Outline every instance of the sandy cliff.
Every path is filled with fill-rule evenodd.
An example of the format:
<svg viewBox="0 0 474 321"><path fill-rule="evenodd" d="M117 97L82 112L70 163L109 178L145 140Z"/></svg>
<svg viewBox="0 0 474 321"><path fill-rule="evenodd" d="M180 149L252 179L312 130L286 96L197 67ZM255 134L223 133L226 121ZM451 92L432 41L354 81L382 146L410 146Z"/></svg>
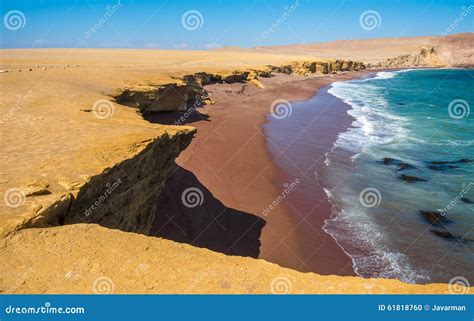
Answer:
<svg viewBox="0 0 474 321"><path fill-rule="evenodd" d="M322 276L312 273L302 273L280 267L262 260L226 255L162 239L108 229L94 225L78 224L44 229L27 229L0 240L0 257L9 259L0 264L0 290L4 293L199 293L262 293L291 294L328 293L450 293L450 288L447 284L417 285L409 285L396 280L364 279L356 277Z"/></svg>
<svg viewBox="0 0 474 321"><path fill-rule="evenodd" d="M277 53L289 55L312 55L323 58L330 57L334 58L360 61L373 67L415 67L419 66L448 67L474 67L474 32L444 36L391 38L346 40L314 44L257 47L248 49L232 47L218 49L222 51L234 51L268 53Z"/></svg>
<svg viewBox="0 0 474 321"><path fill-rule="evenodd" d="M365 65L357 59L314 58L310 55L291 55L260 53L204 52L58 49L54 50L1 50L1 69L8 71L1 74L2 151L0 188L3 200L0 211L0 291L28 293L91 292L97 279L103 277L112 279L117 292L158 293L206 292L247 293L271 292L271 285L281 276L291 279L296 293L375 292L447 292L447 285L412 286L396 281L379 281L354 278L324 277L287 270L268 263L247 258L229 257L193 247L134 233L148 234L155 202L178 154L188 145L196 130L187 126L162 126L144 120L142 115L152 111L181 110L200 99L206 102L204 85L212 83L249 82L259 87L259 77L267 77L276 72L302 76L364 69ZM113 230L93 225L74 224L83 222L100 224Z"/></svg>
<svg viewBox="0 0 474 321"><path fill-rule="evenodd" d="M418 52L414 54L407 54L385 59L373 64L369 64L369 67L379 68L404 67L441 67L472 68L474 65L474 33L467 33L454 36L435 38L431 39L424 44Z"/></svg>

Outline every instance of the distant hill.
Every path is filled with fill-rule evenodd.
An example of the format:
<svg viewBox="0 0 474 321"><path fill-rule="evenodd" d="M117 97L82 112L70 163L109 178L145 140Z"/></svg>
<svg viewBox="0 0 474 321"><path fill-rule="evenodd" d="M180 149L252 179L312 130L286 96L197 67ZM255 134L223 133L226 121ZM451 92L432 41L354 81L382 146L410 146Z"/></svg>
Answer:
<svg viewBox="0 0 474 321"><path fill-rule="evenodd" d="M436 57L434 65L450 66L457 67L474 67L474 33L463 33L443 37L439 36L419 37L390 38L347 40L310 44L273 46L266 46L251 48L227 47L216 49L222 51L234 51L257 52L273 53L295 55L309 55L324 58L335 58L342 59L357 60L372 64L379 64L383 66L385 60L401 56L414 55L419 55L423 47L430 52L433 47L433 52Z"/></svg>

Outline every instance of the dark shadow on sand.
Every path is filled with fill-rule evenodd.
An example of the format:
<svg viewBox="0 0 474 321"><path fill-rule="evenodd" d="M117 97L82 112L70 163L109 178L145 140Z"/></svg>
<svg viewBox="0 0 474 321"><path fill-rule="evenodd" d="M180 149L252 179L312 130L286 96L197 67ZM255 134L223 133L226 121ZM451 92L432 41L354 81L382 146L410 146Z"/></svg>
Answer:
<svg viewBox="0 0 474 321"><path fill-rule="evenodd" d="M264 220L254 215L226 207L222 202L215 198L212 194L196 177L193 173L177 165L173 173L167 180L158 200L156 215L150 234L183 243L187 243L196 246L231 255L258 257L259 253L261 231L265 224ZM183 193L189 189L187 194L189 198L188 207L182 199ZM189 196L193 191L195 198ZM198 190L202 193L200 197Z"/></svg>
<svg viewBox="0 0 474 321"><path fill-rule="evenodd" d="M209 116L205 114L200 113L197 108L195 109L189 109L183 112L174 112L172 111L168 112L152 113L143 115L144 119L152 123L156 123L166 125L184 125L200 121L209 121Z"/></svg>

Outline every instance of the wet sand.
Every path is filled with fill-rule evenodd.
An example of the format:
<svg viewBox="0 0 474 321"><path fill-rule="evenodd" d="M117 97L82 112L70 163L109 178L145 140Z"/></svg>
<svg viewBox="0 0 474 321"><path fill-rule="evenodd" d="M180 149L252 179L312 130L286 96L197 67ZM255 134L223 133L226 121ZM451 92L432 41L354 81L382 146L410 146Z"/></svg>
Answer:
<svg viewBox="0 0 474 321"><path fill-rule="evenodd" d="M203 106L182 122L196 127L198 131L190 146L177 159L176 169L165 185L163 195L158 205L154 234L229 254L258 257L285 267L322 274L354 275L351 260L330 236L322 230L323 222L331 215L331 207L324 192L315 179L315 173L323 163L325 153L330 150L337 135L352 123L344 102L329 101L321 106L302 107L297 103L293 103L293 112L290 118L279 120L269 118L270 106L275 99L283 99L291 101L306 100L314 96L315 92L333 82L361 77L368 72L352 72L338 75L327 75L308 78L280 74L269 79L261 79L266 89L261 89L249 83L211 85L206 87L216 104ZM184 190L195 186L202 191L203 203L191 209L183 205L181 197ZM171 113L147 117L150 121L171 124L182 115ZM296 188L282 199L284 187L296 179L301 180ZM274 201L278 203L271 211L265 211Z"/></svg>

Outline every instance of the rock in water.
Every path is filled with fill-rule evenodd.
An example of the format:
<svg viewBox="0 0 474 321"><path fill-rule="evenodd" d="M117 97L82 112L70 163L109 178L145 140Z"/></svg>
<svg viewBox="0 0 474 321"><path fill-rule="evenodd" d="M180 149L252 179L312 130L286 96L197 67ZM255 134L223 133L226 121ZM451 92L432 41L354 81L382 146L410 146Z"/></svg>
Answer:
<svg viewBox="0 0 474 321"><path fill-rule="evenodd" d="M434 161L430 162L430 164L439 165L458 164L459 163L468 163L473 162L473 160L462 158L464 159L461 159L453 161Z"/></svg>
<svg viewBox="0 0 474 321"><path fill-rule="evenodd" d="M396 165L401 161L391 158L386 157L383 159L383 163L386 165Z"/></svg>
<svg viewBox="0 0 474 321"><path fill-rule="evenodd" d="M383 164L388 165L392 165L399 166L399 171L407 169L413 169L417 168L415 166L408 163L406 163L396 159L385 157L383 160Z"/></svg>
<svg viewBox="0 0 474 321"><path fill-rule="evenodd" d="M452 222L452 221L448 219L439 212L435 211L428 211L420 210L419 212L428 223L439 226L443 224L447 224Z"/></svg>
<svg viewBox="0 0 474 321"><path fill-rule="evenodd" d="M406 175L403 174L399 176L400 179L407 182L411 183L420 182L425 182L428 180L414 176Z"/></svg>
<svg viewBox="0 0 474 321"><path fill-rule="evenodd" d="M444 164L440 165L429 165L428 168L434 170L439 171L443 171L447 169L455 169L459 168L459 166Z"/></svg>
<svg viewBox="0 0 474 321"><path fill-rule="evenodd" d="M462 197L461 200L465 203L470 204L474 204L474 201L473 201L470 199L466 197Z"/></svg>
<svg viewBox="0 0 474 321"><path fill-rule="evenodd" d="M399 165L399 171L407 169L414 169L417 168L413 165L406 163L402 163L402 161Z"/></svg>
<svg viewBox="0 0 474 321"><path fill-rule="evenodd" d="M474 241L474 240L470 239L467 239L460 236L452 233L446 230L441 231L437 230L430 230L430 232L437 236L445 239L451 241L459 242L464 243L470 243Z"/></svg>

